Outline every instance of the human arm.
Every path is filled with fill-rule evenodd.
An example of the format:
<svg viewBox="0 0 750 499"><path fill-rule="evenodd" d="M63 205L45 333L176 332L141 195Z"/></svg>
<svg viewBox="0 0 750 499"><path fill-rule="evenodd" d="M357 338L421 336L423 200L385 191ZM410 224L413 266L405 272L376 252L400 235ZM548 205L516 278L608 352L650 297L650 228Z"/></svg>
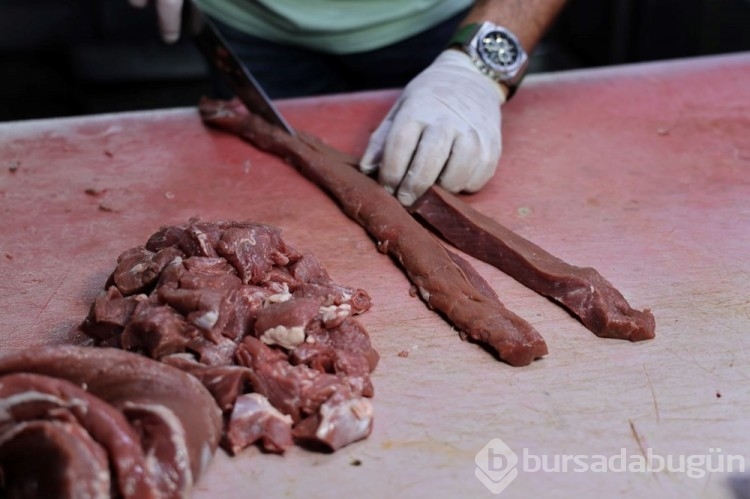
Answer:
<svg viewBox="0 0 750 499"><path fill-rule="evenodd" d="M368 174L378 170L379 181L405 205L409 205L435 182L452 192L474 192L484 186L494 173L501 154L501 104L505 102L508 89L480 72L465 53L454 50L444 50L432 64L411 81L379 127L374 131L360 163L360 169ZM505 27L515 34L526 51L531 52L564 4L566 0L486 0L477 2L461 25L490 21Z"/></svg>

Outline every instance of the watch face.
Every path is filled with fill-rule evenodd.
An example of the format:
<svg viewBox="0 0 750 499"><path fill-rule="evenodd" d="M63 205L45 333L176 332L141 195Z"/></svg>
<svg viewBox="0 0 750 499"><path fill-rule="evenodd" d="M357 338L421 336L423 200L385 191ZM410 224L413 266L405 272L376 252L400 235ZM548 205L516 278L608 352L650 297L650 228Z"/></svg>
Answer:
<svg viewBox="0 0 750 499"><path fill-rule="evenodd" d="M513 66L519 59L519 48L516 42L504 32L500 31L492 31L482 36L478 45L478 53L485 63L494 68L501 70L507 70Z"/></svg>

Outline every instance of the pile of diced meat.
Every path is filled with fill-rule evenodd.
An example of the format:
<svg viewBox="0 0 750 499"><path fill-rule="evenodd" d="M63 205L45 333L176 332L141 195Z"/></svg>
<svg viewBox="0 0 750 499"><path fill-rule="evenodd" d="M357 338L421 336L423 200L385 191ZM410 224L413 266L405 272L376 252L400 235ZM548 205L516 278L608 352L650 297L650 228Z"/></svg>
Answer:
<svg viewBox="0 0 750 499"><path fill-rule="evenodd" d="M162 227L144 245L123 252L104 292L95 301L81 329L100 346L117 347L147 355L196 376L212 394L225 416L223 446L234 453L256 442L266 451L282 452L295 442L334 450L368 436L372 427L372 386L370 375L379 359L364 328L353 316L369 309L372 302L365 291L336 284L313 254L299 252L283 242L280 229L260 223L242 222L207 223L191 220L187 225Z"/></svg>

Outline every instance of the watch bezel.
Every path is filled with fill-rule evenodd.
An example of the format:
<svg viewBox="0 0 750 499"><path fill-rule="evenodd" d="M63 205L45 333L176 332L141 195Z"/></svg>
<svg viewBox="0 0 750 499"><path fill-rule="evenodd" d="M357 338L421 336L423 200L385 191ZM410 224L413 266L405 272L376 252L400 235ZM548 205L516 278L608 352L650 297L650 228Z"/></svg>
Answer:
<svg viewBox="0 0 750 499"><path fill-rule="evenodd" d="M477 66L481 71L497 81L508 84L513 85L517 84L522 78L526 67L528 63L528 57L519 40L512 32L505 28L490 22L483 22L477 29L469 41L464 45L464 49L474 61ZM496 32L501 33L503 37L513 43L517 51L517 55L516 59L512 64L506 65L500 65L488 60L484 57L480 48L487 36Z"/></svg>
<svg viewBox="0 0 750 499"><path fill-rule="evenodd" d="M518 71L522 64L523 51L520 46L517 39L513 36L508 31L499 29L492 29L478 35L476 39L476 43L477 53L484 63L491 67L495 72L513 73ZM492 59L492 55L500 52L489 48L491 44L496 42L497 40L501 40L507 44L512 52L512 60L507 63L499 62Z"/></svg>

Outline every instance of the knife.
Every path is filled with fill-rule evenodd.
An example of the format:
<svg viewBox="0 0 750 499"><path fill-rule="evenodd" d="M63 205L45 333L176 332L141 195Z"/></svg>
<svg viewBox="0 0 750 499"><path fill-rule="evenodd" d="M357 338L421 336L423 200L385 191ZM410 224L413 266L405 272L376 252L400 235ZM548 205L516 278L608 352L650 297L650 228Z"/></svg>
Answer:
<svg viewBox="0 0 750 499"><path fill-rule="evenodd" d="M281 128L291 135L296 135L293 129L285 120L254 77L234 52L211 20L206 17L192 0L185 1L183 10L184 28L204 55L222 76L227 84L249 111L258 115L270 123Z"/></svg>

